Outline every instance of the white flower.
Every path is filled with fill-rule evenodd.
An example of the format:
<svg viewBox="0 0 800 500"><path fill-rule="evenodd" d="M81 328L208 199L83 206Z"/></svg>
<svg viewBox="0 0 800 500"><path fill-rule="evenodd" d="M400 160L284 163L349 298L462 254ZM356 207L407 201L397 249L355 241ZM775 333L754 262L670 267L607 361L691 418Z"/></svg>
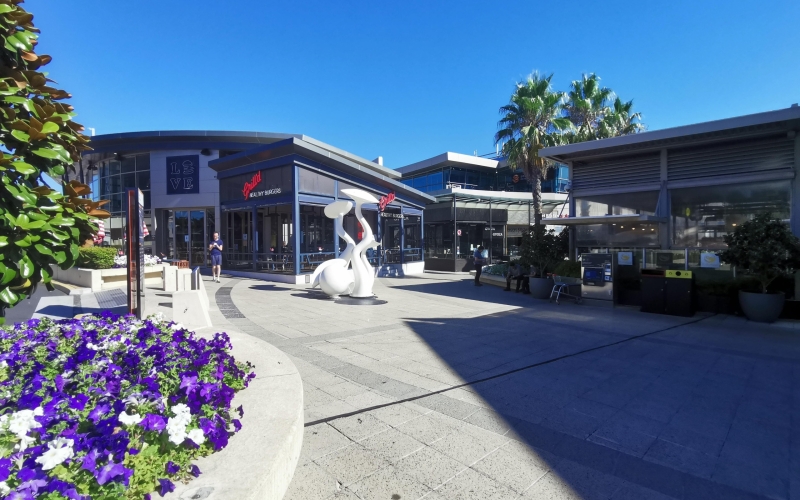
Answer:
<svg viewBox="0 0 800 500"><path fill-rule="evenodd" d="M181 403L174 406L171 409L175 416L169 418L166 427L166 429L169 435L169 440L179 446L186 438L187 436L186 428L191 420L190 408L186 405Z"/></svg>
<svg viewBox="0 0 800 500"><path fill-rule="evenodd" d="M145 418L137 413L129 415L124 411L120 413L118 418L121 423L127 426L135 425L141 422Z"/></svg>
<svg viewBox="0 0 800 500"><path fill-rule="evenodd" d="M34 461L41 464L43 470L50 470L70 458L74 456L73 447L74 442L72 439L56 438L55 440L48 443L48 450Z"/></svg>
<svg viewBox="0 0 800 500"><path fill-rule="evenodd" d="M197 445L202 445L206 439L202 430L200 429L194 429L188 432L187 437Z"/></svg>
<svg viewBox="0 0 800 500"><path fill-rule="evenodd" d="M91 343L87 343L86 346L88 349L96 351L100 350L102 348L99 346Z"/></svg>
<svg viewBox="0 0 800 500"><path fill-rule="evenodd" d="M185 329L185 327L180 323L175 323L173 326L173 330L176 331Z"/></svg>
<svg viewBox="0 0 800 500"><path fill-rule="evenodd" d="M189 414L190 416L190 408L185 404L181 403L172 407L171 409L176 416L179 416L184 414L188 416Z"/></svg>
<svg viewBox="0 0 800 500"><path fill-rule="evenodd" d="M26 436L30 430L41 427L41 424L36 421L33 417L43 415L43 409L39 407L34 410L21 410L11 415L11 416L8 420L8 430L19 437Z"/></svg>
<svg viewBox="0 0 800 500"><path fill-rule="evenodd" d="M36 443L36 438L27 436L18 436L20 441L14 446L15 450L20 451L24 451L31 444Z"/></svg>
<svg viewBox="0 0 800 500"><path fill-rule="evenodd" d="M5 481L1 481L3 482L0 482L0 495L4 496L9 494L11 490L10 488Z"/></svg>
<svg viewBox="0 0 800 500"><path fill-rule="evenodd" d="M8 365L6 360L2 360L1 362L0 360L0 368L6 368Z"/></svg>

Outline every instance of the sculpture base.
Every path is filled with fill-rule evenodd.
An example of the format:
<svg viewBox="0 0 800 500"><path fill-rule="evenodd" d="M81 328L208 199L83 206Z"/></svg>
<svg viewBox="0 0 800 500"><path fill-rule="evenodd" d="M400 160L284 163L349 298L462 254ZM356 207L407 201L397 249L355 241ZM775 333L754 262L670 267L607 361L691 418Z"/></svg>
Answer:
<svg viewBox="0 0 800 500"><path fill-rule="evenodd" d="M351 305L382 305L388 303L386 300L379 300L376 296L368 297L361 297L341 296L334 301L338 304Z"/></svg>

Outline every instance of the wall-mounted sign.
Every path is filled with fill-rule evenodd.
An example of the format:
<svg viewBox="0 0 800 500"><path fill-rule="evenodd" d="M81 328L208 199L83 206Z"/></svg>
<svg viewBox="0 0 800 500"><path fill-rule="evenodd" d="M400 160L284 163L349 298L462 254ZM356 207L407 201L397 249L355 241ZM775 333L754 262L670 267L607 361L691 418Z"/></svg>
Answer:
<svg viewBox="0 0 800 500"><path fill-rule="evenodd" d="M167 195L182 194L195 194L199 193L199 155L187 155L185 156L166 157Z"/></svg>
<svg viewBox="0 0 800 500"><path fill-rule="evenodd" d="M618 252L618 265L631 266L633 265L633 252Z"/></svg>
<svg viewBox="0 0 800 500"><path fill-rule="evenodd" d="M388 205L393 201L395 200L395 192L392 191L381 197L379 201L379 211L383 212Z"/></svg>
<svg viewBox="0 0 800 500"><path fill-rule="evenodd" d="M277 187L269 189L263 189L262 182L262 172L258 171L247 181L243 184L242 193L245 200L259 198L279 194L283 191L280 187Z"/></svg>
<svg viewBox="0 0 800 500"><path fill-rule="evenodd" d="M718 255L713 253L700 253L700 260L701 268L711 268L718 269L720 266L720 259Z"/></svg>

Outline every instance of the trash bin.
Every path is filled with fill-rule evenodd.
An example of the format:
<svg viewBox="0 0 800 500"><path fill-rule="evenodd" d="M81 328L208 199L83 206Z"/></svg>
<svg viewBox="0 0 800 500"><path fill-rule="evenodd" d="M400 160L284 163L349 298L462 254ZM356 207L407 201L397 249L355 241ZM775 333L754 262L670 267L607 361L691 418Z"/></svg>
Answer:
<svg viewBox="0 0 800 500"><path fill-rule="evenodd" d="M646 312L663 314L665 311L665 273L663 270L641 269L641 311Z"/></svg>
<svg viewBox="0 0 800 500"><path fill-rule="evenodd" d="M693 316L695 313L693 291L693 275L691 271L668 270L665 275L665 285L664 289L665 301L665 306L664 313L671 315L684 316Z"/></svg>

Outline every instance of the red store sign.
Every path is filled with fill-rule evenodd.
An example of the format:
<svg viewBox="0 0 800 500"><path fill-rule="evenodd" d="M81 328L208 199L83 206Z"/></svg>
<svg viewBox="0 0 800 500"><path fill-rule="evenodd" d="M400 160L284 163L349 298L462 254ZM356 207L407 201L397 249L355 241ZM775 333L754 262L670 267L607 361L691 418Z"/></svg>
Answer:
<svg viewBox="0 0 800 500"><path fill-rule="evenodd" d="M394 193L393 191L388 193L384 196L380 198L379 203L379 209L382 213L385 209L387 205L388 206L391 202L395 200L395 191Z"/></svg>
<svg viewBox="0 0 800 500"><path fill-rule="evenodd" d="M258 185L262 179L261 175L261 171L259 171L253 175L250 181L245 182L244 186L242 191L245 199L249 199L250 194Z"/></svg>

